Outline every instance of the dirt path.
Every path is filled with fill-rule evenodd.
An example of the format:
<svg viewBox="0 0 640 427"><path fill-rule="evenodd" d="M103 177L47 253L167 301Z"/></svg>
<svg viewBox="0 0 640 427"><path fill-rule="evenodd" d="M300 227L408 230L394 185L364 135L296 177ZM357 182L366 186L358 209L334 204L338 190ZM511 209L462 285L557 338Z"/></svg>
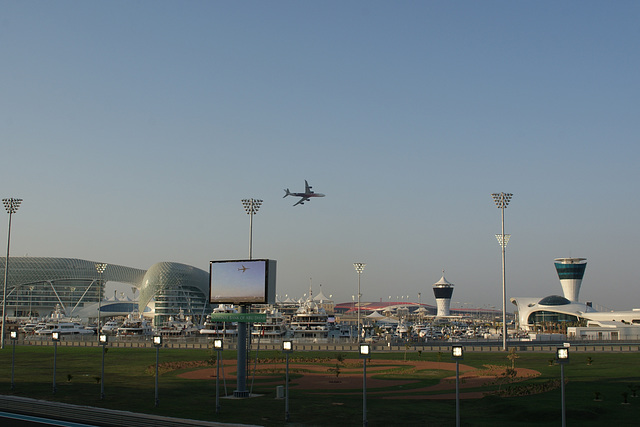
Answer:
<svg viewBox="0 0 640 427"><path fill-rule="evenodd" d="M455 363L442 362L382 360L377 359L367 362L367 389L369 395L384 394L384 398L393 399L455 399L455 375L443 379L436 385L412 390L413 394L407 397L405 390L390 391L388 390L375 392L375 388L410 385L419 381L412 379L403 380L401 379L391 380L375 378L376 375L394 368L401 368L410 375L410 371L437 370L455 371ZM331 366L315 364L290 363L288 372L303 375L290 383L290 389L316 390L320 393L330 390L354 390L354 393L360 393L363 385L362 365L357 366L349 360L346 365L341 367L339 377L329 370ZM460 397L466 399L483 397L483 392L464 392L464 389L476 388L489 385L504 373L505 367L489 366L479 369L466 365L460 364ZM186 379L215 379L216 367L198 369L178 375ZM264 374L276 372L281 373L285 370L285 363L259 365L255 379L266 380L272 377ZM224 361L224 377L227 383L235 383L236 364L232 361ZM512 383L541 375L538 371L522 368L516 368L516 375ZM259 385L282 385L282 379L269 382L262 381ZM416 395L416 393L433 392L442 391L442 393Z"/></svg>

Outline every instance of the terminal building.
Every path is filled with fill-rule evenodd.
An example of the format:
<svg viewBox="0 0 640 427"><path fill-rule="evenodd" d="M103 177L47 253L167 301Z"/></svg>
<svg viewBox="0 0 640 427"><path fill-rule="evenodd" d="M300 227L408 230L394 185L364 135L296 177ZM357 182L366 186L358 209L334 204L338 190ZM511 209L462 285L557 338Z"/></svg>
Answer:
<svg viewBox="0 0 640 427"><path fill-rule="evenodd" d="M92 319L125 315L137 311L153 319L154 325L160 326L181 310L195 319L202 319L211 312L208 300L209 272L187 265L170 262L159 262L146 270L73 258L29 257L10 257L8 267L6 309L8 319L46 317L57 311L62 311L66 316ZM104 300L105 284L110 281L131 285L140 295L137 302ZM0 269L4 271L7 259L3 256L0 260ZM4 299L2 287L0 294Z"/></svg>
<svg viewBox="0 0 640 427"><path fill-rule="evenodd" d="M582 326L612 328L621 327L625 325L640 325L640 309L635 309L630 311L596 310L591 302L579 302L579 294L586 268L586 258L556 258L554 263L564 295L550 295L542 298L520 297L511 298L510 301L517 307L516 317L520 329L527 331L537 331L541 326L551 324L569 326L574 328Z"/></svg>

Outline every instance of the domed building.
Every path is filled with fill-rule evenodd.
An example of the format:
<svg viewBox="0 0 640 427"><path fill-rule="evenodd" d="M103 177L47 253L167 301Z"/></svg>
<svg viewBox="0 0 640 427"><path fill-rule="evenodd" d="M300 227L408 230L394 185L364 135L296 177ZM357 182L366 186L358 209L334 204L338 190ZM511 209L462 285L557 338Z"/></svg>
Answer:
<svg viewBox="0 0 640 427"><path fill-rule="evenodd" d="M145 307L153 305L154 326L159 326L168 321L169 317L175 315L179 310L183 310L185 314L197 320L203 319L211 311L208 302L209 288L209 275L206 271L184 264L169 262L161 262L153 265L144 275L140 288L139 306L142 311ZM155 304L150 304L153 300Z"/></svg>
<svg viewBox="0 0 640 427"><path fill-rule="evenodd" d="M125 315L136 309L145 316L154 317L154 325L162 325L170 316L174 316L182 309L186 315L198 320L210 312L208 297L209 276L206 271L180 263L162 262L155 264L146 270L73 258L35 257L10 257L7 282L7 298L6 305L8 318L46 317L58 309L68 316L76 316L84 318L110 317L120 315ZM109 281L127 284L140 291L139 302L108 301L104 299L105 286ZM0 269L4 270L6 262L4 256L0 261ZM3 291L0 287L0 299Z"/></svg>

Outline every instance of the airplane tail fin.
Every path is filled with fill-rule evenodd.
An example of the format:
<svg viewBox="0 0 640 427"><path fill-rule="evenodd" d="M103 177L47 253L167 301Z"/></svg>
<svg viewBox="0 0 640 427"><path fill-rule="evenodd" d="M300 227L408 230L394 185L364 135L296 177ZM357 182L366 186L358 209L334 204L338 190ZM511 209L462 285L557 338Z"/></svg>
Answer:
<svg viewBox="0 0 640 427"><path fill-rule="evenodd" d="M286 194L283 197L283 198L288 196L291 195L291 194L288 188L284 190Z"/></svg>

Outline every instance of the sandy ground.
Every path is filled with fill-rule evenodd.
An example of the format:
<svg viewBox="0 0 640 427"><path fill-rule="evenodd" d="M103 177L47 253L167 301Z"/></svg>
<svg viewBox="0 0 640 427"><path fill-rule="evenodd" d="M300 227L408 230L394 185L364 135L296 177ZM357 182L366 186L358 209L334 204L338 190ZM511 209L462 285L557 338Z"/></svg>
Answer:
<svg viewBox="0 0 640 427"><path fill-rule="evenodd" d="M384 394L384 398L395 399L455 399L455 375L445 378L435 385L417 389L412 389L413 395L407 396L405 390L390 391L388 390L376 392L376 388L407 385L418 382L414 380L392 380L373 378L377 374L397 366L410 370L442 370L455 371L455 363L447 362L407 361L377 360L367 361L367 393L371 395ZM290 390L302 389L311 391L316 390L320 393L327 393L331 390L352 390L356 393L361 393L363 384L362 365L354 366L354 362L349 359L347 366L342 366L338 377L328 369L332 366L313 364L289 363L289 373L303 376L292 380L289 386ZM487 367L479 369L460 363L460 399L482 398L485 394L481 391L464 392L464 389L476 388L493 383L504 371L506 367ZM215 379L216 367L196 369L179 375L182 379ZM255 378L262 380L272 378L264 373L285 372L285 363L258 365ZM224 361L224 373L220 376L229 384L235 384L236 361ZM514 382L541 375L538 371L522 368L516 368L517 373ZM282 385L282 379L272 381L273 386ZM417 393L442 391L427 395ZM261 380L260 385L272 384ZM251 366L251 375L254 367Z"/></svg>

